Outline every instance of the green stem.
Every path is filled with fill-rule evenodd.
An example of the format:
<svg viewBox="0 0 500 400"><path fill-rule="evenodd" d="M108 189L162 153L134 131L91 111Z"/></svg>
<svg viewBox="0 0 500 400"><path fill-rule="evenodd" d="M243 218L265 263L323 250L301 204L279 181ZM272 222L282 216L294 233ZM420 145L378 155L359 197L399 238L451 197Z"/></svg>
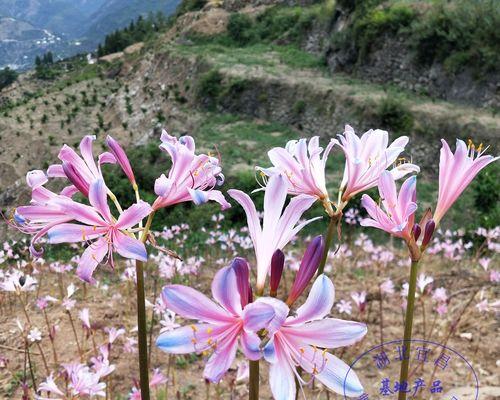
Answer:
<svg viewBox="0 0 500 400"><path fill-rule="evenodd" d="M420 262L412 260L411 266L409 287L407 300L407 304L405 316L404 338L403 343L404 347L403 358L401 366L399 383L401 384L408 381L409 359L411 344L413 319L415 304L415 298L417 278L418 264ZM406 400L406 392L400 391L398 396L398 400Z"/></svg>
<svg viewBox="0 0 500 400"><path fill-rule="evenodd" d="M259 360L254 361L250 360L249 363L249 400L259 400Z"/></svg>
<svg viewBox="0 0 500 400"><path fill-rule="evenodd" d="M141 400L150 400L149 383L148 358L147 327L146 319L144 273L144 265L142 261L136 260L136 275L137 283L136 287L137 297L137 311L138 333L139 362L140 374L140 378ZM153 211L149 216L141 238L142 243L146 242L147 237L155 212Z"/></svg>
<svg viewBox="0 0 500 400"><path fill-rule="evenodd" d="M147 330L146 321L145 296L144 287L143 261L136 260L137 290L137 311L138 333L139 360L140 372L141 400L150 400L149 388L148 365Z"/></svg>
<svg viewBox="0 0 500 400"><path fill-rule="evenodd" d="M337 222L337 218L333 217L330 217L330 219L327 231L327 236L326 236L324 249L322 257L317 273L318 276L322 274L324 271L325 265L328 257L329 249L330 249L335 230L335 227Z"/></svg>

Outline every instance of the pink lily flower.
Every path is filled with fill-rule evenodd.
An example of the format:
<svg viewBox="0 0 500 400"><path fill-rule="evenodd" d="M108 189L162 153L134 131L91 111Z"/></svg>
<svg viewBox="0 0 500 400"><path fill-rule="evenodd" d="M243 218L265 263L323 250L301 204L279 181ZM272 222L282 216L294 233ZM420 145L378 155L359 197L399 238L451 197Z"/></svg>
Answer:
<svg viewBox="0 0 500 400"><path fill-rule="evenodd" d="M124 257L144 261L148 260L145 246L141 241L136 239L127 230L136 225L151 212L151 207L146 203L142 201L133 205L123 212L116 221L112 216L107 201L107 190L103 180L99 179L91 184L89 190L89 201L91 206L84 205L67 198L58 198L52 201L57 207L79 223L61 223L49 229L47 233L50 244L94 241L90 243L80 258L77 270L78 275L83 281L94 282L92 275L98 264L107 256L110 264L113 268L113 252L117 252Z"/></svg>
<svg viewBox="0 0 500 400"><path fill-rule="evenodd" d="M264 357L270 364L269 382L274 399L279 400L285 400L294 399L296 394L295 377L301 385L306 383L296 370L298 366L325 385L328 389L343 395L345 389L345 394L350 397L360 396L363 392L362 386L357 376L346 363L329 353L327 349L351 345L361 339L367 332L366 325L356 322L330 318L325 318L332 308L334 301L334 285L329 278L323 274L316 278L306 301L296 312L293 316L289 316L289 309L287 305L279 300L272 298L259 298L256 303L272 304L275 308L277 314L267 329L269 333L269 341L264 348Z"/></svg>
<svg viewBox="0 0 500 400"><path fill-rule="evenodd" d="M255 332L265 327L274 317L274 308L268 304L260 303L248 303L247 290L241 287L250 287L247 280L242 286L233 267L229 266L218 271L212 283L212 294L217 304L201 293L194 289L181 285L169 285L163 288L162 295L169 309L188 319L195 319L202 322L185 326L160 334L156 341L157 346L162 350L168 353L179 354L212 352L204 369L204 377L213 382L218 382L231 366L235 358L239 341L241 349L247 358L255 361L261 357L260 346L260 339ZM234 263L244 264L236 259Z"/></svg>
<svg viewBox="0 0 500 400"><path fill-rule="evenodd" d="M326 188L325 175L325 167L328 156L336 141L330 141L322 157L323 148L319 147L319 137L315 136L310 139L308 145L306 139L294 140L287 142L285 148L276 147L267 152L273 167L265 169L258 167L256 168L261 171L268 176L279 174L284 176L288 184L288 194L295 195L305 194L316 197L321 201L328 200L328 193Z"/></svg>
<svg viewBox="0 0 500 400"><path fill-rule="evenodd" d="M388 146L388 132L379 129L373 130L369 130L360 137L357 136L351 126L346 125L344 135L339 135L339 141L335 142L341 147L345 154L346 160L343 179L341 185L342 201L346 202L355 195L376 186L382 172L384 171L398 160L399 155L403 152L408 141L408 137L402 136L398 138ZM394 179L397 180L408 174L413 172L418 173L421 169L417 166L410 163L404 163L395 167L390 171Z"/></svg>
<svg viewBox="0 0 500 400"><path fill-rule="evenodd" d="M66 198L65 189L58 195L47 189L43 186L48 180L44 172L39 170L29 171L26 177L27 184L32 190L32 199L30 205L18 207L15 211L12 225L21 232L33 235L30 245L30 251L33 255L38 257L43 254L43 249L37 250L35 246L39 239L45 235L51 228L59 224L70 221L73 219L58 207L50 206L49 203L58 198Z"/></svg>
<svg viewBox="0 0 500 400"><path fill-rule="evenodd" d="M489 155L483 155L486 149L482 150L482 144L476 149L470 141L468 147L463 140L457 140L455 154L452 153L449 146L445 140L441 140L442 146L440 153L439 174L439 191L437 205L434 214L433 219L437 225L448 210L480 171L489 164L500 158Z"/></svg>
<svg viewBox="0 0 500 400"><path fill-rule="evenodd" d="M195 155L195 142L191 136L183 136L178 139L162 131L160 149L170 155L172 162L168 177L163 174L155 181L154 190L158 197L152 207L156 210L183 202L193 201L197 206L211 200L218 202L223 209L229 208L230 205L219 190L213 190L217 186L222 185L224 178L218 159L205 154Z"/></svg>
<svg viewBox="0 0 500 400"><path fill-rule="evenodd" d="M48 400L62 400L65 396L64 394L54 381L53 373L51 373L46 379L46 380L38 385L38 392L42 392L44 391L48 393L56 395L61 397L53 398L47 398L39 396L34 397L37 399L43 400L47 399Z"/></svg>
<svg viewBox="0 0 500 400"><path fill-rule="evenodd" d="M380 175L379 182L379 192L381 197L384 210L368 195L363 195L361 201L362 206L367 210L370 218L366 218L361 221L361 226L369 226L381 229L395 236L409 241L411 236L411 231L414 224L415 212L417 208L416 199L416 177L413 176L407 179L403 184L398 195L396 191L396 187L393 175L389 171L385 171Z"/></svg>
<svg viewBox="0 0 500 400"><path fill-rule="evenodd" d="M242 206L247 216L249 234L254 246L257 263L257 290L262 291L270 268L272 256L276 250L281 249L306 225L320 217L314 218L304 222L298 223L303 213L312 206L316 199L315 197L303 194L292 198L286 208L282 210L285 204L288 188L287 180L281 175L271 175L264 196L264 214L262 227L254 204L247 194L239 190L230 189L227 193Z"/></svg>
<svg viewBox="0 0 500 400"><path fill-rule="evenodd" d="M81 141L80 146L81 158L70 146L64 145L60 151L58 157L63 163L49 166L47 173L49 177L66 177L73 185L66 190L71 190L71 188L80 192L86 197L88 196L91 183L97 179L103 179L101 169L101 165L105 163L116 163L116 159L114 155L108 152L101 153L98 158L98 162L96 165L92 149L92 142L97 138L92 135L87 135Z"/></svg>

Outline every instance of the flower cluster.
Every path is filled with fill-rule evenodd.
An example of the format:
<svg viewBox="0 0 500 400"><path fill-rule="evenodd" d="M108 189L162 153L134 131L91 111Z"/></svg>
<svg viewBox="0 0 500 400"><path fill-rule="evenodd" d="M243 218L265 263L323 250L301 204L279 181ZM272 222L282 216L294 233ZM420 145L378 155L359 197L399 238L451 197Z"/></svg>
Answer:
<svg viewBox="0 0 500 400"><path fill-rule="evenodd" d="M122 340L122 353L139 353L140 381L133 384L130 399L149 398L149 390L169 382L157 368L149 380L147 306L152 310L153 321L159 315L159 334L155 345L168 354L199 353L205 358L204 377L208 382L219 382L231 367L239 349L251 366L240 364L238 379L249 373L251 399L257 399L255 367L261 359L269 363L269 383L275 400L295 399L298 389L314 378L331 391L354 398L363 395L362 383L346 363L333 355L329 350L354 344L365 336L367 328L363 322L339 320L330 316L333 308L340 313L352 314L354 302L358 319L367 318L367 306L375 296L366 290L350 291L335 304L335 284L324 274L350 260L355 249L363 249L363 257L356 259L355 268L374 268L378 270L377 295L380 306L398 291L407 310L405 340L409 340L416 296L424 308L428 298L438 316L446 315L451 295L431 276L423 272L418 275L416 266L425 250L432 254L443 253L448 260L459 260L471 244L461 235L447 235L440 241L437 236L441 219L480 170L498 158L484 154L484 150L458 140L455 154L443 140L439 166L439 193L434 213L428 210L417 223L417 166L402 157L409 138L401 137L390 143L387 131L370 130L359 137L348 124L343 134L322 149L319 137L289 141L284 148L276 147L268 152L271 168L256 167L263 182L263 209L260 213L248 193L235 189L228 190L227 194L242 207L246 215L247 228L222 231L223 214L212 215L217 228L206 234L205 244L211 247L214 265L221 266L212 280L211 289L213 300L189 285L167 284L158 298L146 301L143 262L150 260L156 265L154 286L156 291L157 279L184 283L204 269L206 258L200 254L183 259L175 253L188 238L191 228L187 223L179 223L156 233L151 231L153 217L160 209L187 202L199 205L213 200L224 210L231 206L219 188L224 182L220 158L209 154L196 154L194 139L190 136L175 137L162 131L160 149L171 157L170 169L156 178L153 189L156 198L151 205L141 199L136 176L123 148L111 136L106 139L108 150L95 157L92 148L95 136L84 136L77 152L65 144L59 153L60 164L51 165L47 171L35 170L27 174L26 181L31 190L31 203L16 209L9 222L21 231L32 235L29 252L39 259L43 252L40 242L82 244L86 249L69 263L52 262L47 269L58 277L59 297L36 295L36 306L46 322L48 335L31 322L24 299L39 286L35 276L41 268L33 261L28 272L21 269L22 262L7 244L0 253L0 263L7 259L16 261L20 265L0 274L0 290L15 293L22 303L28 325L20 325L26 347L38 346L47 373L45 382L38 386L39 399L107 396L107 377L116 369L109 355L114 342ZM77 306L75 285L63 285L64 275L76 265L77 276L107 293L109 286L93 278L98 264L107 264L114 269L116 253L127 260L120 279L137 291L138 339L127 336L125 328L106 327L104 344L96 345L97 324L92 322L88 305ZM397 287L389 276L381 277L379 272L388 264L396 264L395 250L376 245L364 234L358 236L353 244L339 243L336 253L329 253L335 235L342 240L341 222L344 217L347 224L378 228L403 240L407 245L411 262L410 280ZM47 309L60 306L69 319L81 361L63 364L62 372L51 373L41 345L47 337L51 341L54 363L58 364L54 339L59 327L47 317ZM319 201L329 220L326 236L313 236L300 259L287 249L301 230L318 225L322 216L309 216ZM135 196L135 202L125 209L106 181L105 164L118 164L128 180ZM498 231L480 231L490 252L477 257L477 263L494 283L500 280L498 271L490 269L491 253L498 252ZM336 194L331 193L326 177L328 155L337 149L345 155L345 165ZM381 201L376 201L365 193L360 202L369 216L362 218L359 210L346 208L354 196L377 186ZM92 343L92 356L87 364L71 313L76 306L84 342ZM476 307L482 312L496 309L499 304L483 299ZM51 189L50 180L61 178L67 184L59 193ZM240 256L240 252L253 248L255 265ZM291 270L295 276L291 285L285 285L284 273ZM176 316L195 321L186 325L177 323ZM397 190L396 181L412 173ZM408 267L407 257L397 262L400 267ZM169 243L169 249L162 247L157 241ZM122 293L113 293L113 300L121 298ZM147 246L159 250L155 255Z"/></svg>

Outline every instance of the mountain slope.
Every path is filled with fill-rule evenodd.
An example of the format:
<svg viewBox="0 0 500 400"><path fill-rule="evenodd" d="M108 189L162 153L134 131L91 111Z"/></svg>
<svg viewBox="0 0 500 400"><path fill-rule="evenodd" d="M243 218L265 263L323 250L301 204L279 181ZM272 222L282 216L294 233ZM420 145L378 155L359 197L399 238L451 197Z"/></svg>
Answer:
<svg viewBox="0 0 500 400"><path fill-rule="evenodd" d="M140 15L146 15L150 12L162 11L167 16L173 13L180 0L150 0L146 1L134 0L0 0L0 68L7 66L17 69L25 69L32 66L36 55L40 55L47 51L52 51L57 58L64 58L82 52L94 50L107 34L114 30L125 26Z"/></svg>
<svg viewBox="0 0 500 400"><path fill-rule="evenodd" d="M162 11L165 15L172 15L181 0L151 0L147 1L139 0L111 0L106 2L94 13L90 16L88 28L84 35L87 41L95 44L106 34L114 30L129 24L131 20L140 15L146 16L150 12Z"/></svg>

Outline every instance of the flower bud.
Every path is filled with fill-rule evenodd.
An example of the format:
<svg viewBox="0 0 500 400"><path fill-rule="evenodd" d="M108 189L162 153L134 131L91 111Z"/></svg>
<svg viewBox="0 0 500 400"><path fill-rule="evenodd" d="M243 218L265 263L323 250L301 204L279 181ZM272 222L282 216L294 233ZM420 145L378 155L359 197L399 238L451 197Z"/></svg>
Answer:
<svg viewBox="0 0 500 400"><path fill-rule="evenodd" d="M421 229L420 225L417 223L415 223L412 229L412 232L415 242L418 241L419 238L422 230Z"/></svg>
<svg viewBox="0 0 500 400"><path fill-rule="evenodd" d="M252 291L250 286L249 277L249 267L248 263L245 259L240 257L236 257L233 261L231 267L235 272L236 276L238 292L240 293L241 303L243 308L249 303L253 302L253 298Z"/></svg>
<svg viewBox="0 0 500 400"><path fill-rule="evenodd" d="M136 184L134 174L127 156L125 152L118 142L110 136L108 134L106 140L107 145L112 153L115 157L118 163L128 178L130 182L134 185Z"/></svg>
<svg viewBox="0 0 500 400"><path fill-rule="evenodd" d="M274 252L272 257L271 264L270 287L270 297L276 297L280 281L282 276L284 265L284 253L279 249Z"/></svg>
<svg viewBox="0 0 500 400"><path fill-rule="evenodd" d="M436 225L433 219L431 219L425 224L424 234L422 242L422 247L426 248L432 238Z"/></svg>
<svg viewBox="0 0 500 400"><path fill-rule="evenodd" d="M297 298L301 295L318 269L324 250L324 244L323 237L320 235L313 239L307 248L302 259L300 266L286 302L289 306L294 303Z"/></svg>
<svg viewBox="0 0 500 400"><path fill-rule="evenodd" d="M78 172L73 165L67 162L63 162L62 167L65 174L68 179L86 198L89 194L89 186L87 182L81 176Z"/></svg>

